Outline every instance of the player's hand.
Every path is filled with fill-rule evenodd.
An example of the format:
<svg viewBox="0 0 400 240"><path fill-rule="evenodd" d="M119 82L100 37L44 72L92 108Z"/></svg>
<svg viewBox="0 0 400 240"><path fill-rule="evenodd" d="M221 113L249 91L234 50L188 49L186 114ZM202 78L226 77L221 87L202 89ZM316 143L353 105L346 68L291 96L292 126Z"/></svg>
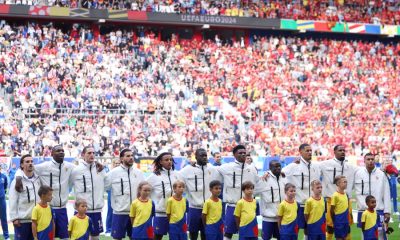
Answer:
<svg viewBox="0 0 400 240"><path fill-rule="evenodd" d="M293 162L293 163L300 164L301 160L300 156L299 158L298 156Z"/></svg>
<svg viewBox="0 0 400 240"><path fill-rule="evenodd" d="M390 219L390 214L388 213L384 213L384 219L385 223L389 223Z"/></svg>
<svg viewBox="0 0 400 240"><path fill-rule="evenodd" d="M20 193L23 191L23 187L22 178L21 176L17 176L16 178L15 176L15 190Z"/></svg>
<svg viewBox="0 0 400 240"><path fill-rule="evenodd" d="M13 223L13 225L16 227L20 227L21 225L20 220L16 219L18 220L14 220Z"/></svg>
<svg viewBox="0 0 400 240"><path fill-rule="evenodd" d="M96 161L95 164L96 164L96 168L98 173L104 170L104 165Z"/></svg>

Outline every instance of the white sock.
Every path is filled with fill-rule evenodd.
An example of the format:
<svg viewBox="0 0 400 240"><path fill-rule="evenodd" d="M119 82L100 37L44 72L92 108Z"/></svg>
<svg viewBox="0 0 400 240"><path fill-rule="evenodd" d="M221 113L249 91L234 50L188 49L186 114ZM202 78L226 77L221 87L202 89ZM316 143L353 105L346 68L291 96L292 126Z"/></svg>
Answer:
<svg viewBox="0 0 400 240"><path fill-rule="evenodd" d="M304 235L304 240L308 240L308 236L306 235Z"/></svg>

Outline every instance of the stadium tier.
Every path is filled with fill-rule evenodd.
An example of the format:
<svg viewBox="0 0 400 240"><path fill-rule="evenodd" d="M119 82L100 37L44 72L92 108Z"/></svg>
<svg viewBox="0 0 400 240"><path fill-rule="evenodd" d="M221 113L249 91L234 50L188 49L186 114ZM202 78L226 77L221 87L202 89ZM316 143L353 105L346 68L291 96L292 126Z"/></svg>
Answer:
<svg viewBox="0 0 400 240"><path fill-rule="evenodd" d="M399 43L387 44L370 41L268 36L248 36L223 40L217 33L214 38L188 41L173 33L165 40L161 31L155 27L108 27L107 31L88 28L83 24L65 25L33 23L20 25L3 21L1 25L1 71L0 78L3 100L2 146L7 156L18 155L31 151L35 155L50 156L49 147L61 142L69 156L77 156L84 145L93 144L98 155L115 156L122 147L134 147L141 156L154 156L163 151L172 151L177 156L191 156L195 148L204 147L213 152L229 153L237 142L247 142L252 155L269 156L294 156L301 142L309 142L313 147L315 156L329 156L333 146L340 143L348 147L349 155L360 156L366 152L398 155L400 144L398 137L400 118L398 114L400 89L398 72L400 48Z"/></svg>
<svg viewBox="0 0 400 240"><path fill-rule="evenodd" d="M142 0L138 1L132 0L71 0L2 0L1 3L21 5L44 6L52 6L76 8L81 7L88 9L100 9L127 10L151 12L171 13L205 15L235 16L244 17L269 18L280 18L300 20L321 20L337 22L355 22L379 24L399 25L400 21L399 2L394 0L341 0L337 1L319 0L266 0L262 1L238 0L207 1L191 0L162 1Z"/></svg>

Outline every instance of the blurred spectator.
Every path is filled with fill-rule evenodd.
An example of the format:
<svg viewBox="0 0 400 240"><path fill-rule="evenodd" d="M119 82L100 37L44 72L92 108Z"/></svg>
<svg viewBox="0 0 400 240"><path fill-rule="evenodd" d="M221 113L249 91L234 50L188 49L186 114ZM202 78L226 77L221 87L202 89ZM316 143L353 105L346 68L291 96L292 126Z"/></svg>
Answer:
<svg viewBox="0 0 400 240"><path fill-rule="evenodd" d="M80 3L82 8L97 9L114 9L153 12L173 13L207 15L215 15L264 18L275 18L315 20L322 20L334 22L360 22L378 24L386 24L399 25L400 21L400 2L391 0L375 0L371 1L357 0L335 1L324 1L316 0L304 1L282 0L270 0L266 1L246 0L237 1L223 0L218 1L202 0L195 0L191 1L183 0L170 1L162 0L82 0ZM79 0L0 0L0 3L32 5L43 5L75 8L79 6Z"/></svg>

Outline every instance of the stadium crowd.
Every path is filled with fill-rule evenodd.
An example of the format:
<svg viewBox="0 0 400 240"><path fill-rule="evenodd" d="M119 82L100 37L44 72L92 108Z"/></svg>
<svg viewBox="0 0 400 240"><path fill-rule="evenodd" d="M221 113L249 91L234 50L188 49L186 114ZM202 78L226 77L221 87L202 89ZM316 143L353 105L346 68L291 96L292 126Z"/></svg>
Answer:
<svg viewBox="0 0 400 240"><path fill-rule="evenodd" d="M387 24L396 25L400 24L400 14L399 2L394 0L330 0L302 0L266 0L262 1L256 0L238 0L232 1L224 0L220 1L178 0L173 1L143 0L35 0L2 0L3 3L12 4L42 5L68 7L75 8L80 6L84 8L95 9L112 9L157 12L188 14L215 15L269 18L279 18L313 20L323 20L335 22L358 22L380 24Z"/></svg>
<svg viewBox="0 0 400 240"><path fill-rule="evenodd" d="M251 155L295 155L296 146L305 141L311 143L315 155L327 157L335 144L344 144L351 155L361 156L367 152L393 155L399 159L400 143L398 136L400 117L398 113L400 90L398 80L400 44L383 44L378 42L345 41L275 37L252 37L248 45L242 40L223 41L217 35L216 40L186 41L173 35L169 41L162 41L152 29L115 30L101 36L76 25L67 33L50 25L11 26L3 21L0 32L0 87L4 95L3 112L8 111L0 126L1 146L7 156L27 154L50 156L49 146L64 144L66 156L77 156L84 145L93 145L97 156L118 156L121 148L132 146L140 156L153 156L165 151L173 151L174 155L191 157L195 148L204 147L213 152L229 153L237 142L248 142Z"/></svg>

